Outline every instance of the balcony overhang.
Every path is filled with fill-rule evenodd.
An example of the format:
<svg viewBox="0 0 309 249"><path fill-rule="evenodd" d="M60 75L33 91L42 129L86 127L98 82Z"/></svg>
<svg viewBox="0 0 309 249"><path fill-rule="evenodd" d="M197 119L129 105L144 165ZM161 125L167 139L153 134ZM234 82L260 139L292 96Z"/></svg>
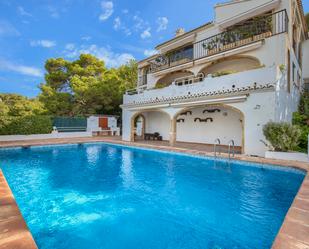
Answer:
<svg viewBox="0 0 309 249"><path fill-rule="evenodd" d="M254 50L261 47L265 41L263 39L262 41L258 41L241 47L236 48L232 50L227 51L211 56L199 59L194 62L196 65L201 64L208 62L210 62L226 57Z"/></svg>
<svg viewBox="0 0 309 249"><path fill-rule="evenodd" d="M224 20L218 23L218 25L220 28L221 29L226 29L226 28L234 25L240 22L248 19L254 16L260 15L264 13L272 10L278 7L279 7L281 0L272 0L268 2L258 6L255 8L249 10L240 14Z"/></svg>
<svg viewBox="0 0 309 249"><path fill-rule="evenodd" d="M194 64L193 61L190 61L190 62L183 64L172 67L158 71L153 73L153 75L157 77L168 73L177 71L181 70L185 70L185 69L193 67Z"/></svg>
<svg viewBox="0 0 309 249"><path fill-rule="evenodd" d="M128 110L134 111L139 110L148 110L160 108L175 107L188 107L205 105L214 104L219 104L226 103L224 104L233 103L238 103L246 101L248 97L248 94L242 94L242 95L226 97L219 97L207 99L191 101L182 102L174 103L154 104L148 104L140 106L132 106L122 105L121 108Z"/></svg>
<svg viewBox="0 0 309 249"><path fill-rule="evenodd" d="M167 52L178 48L184 46L184 45L193 43L195 40L196 34L192 34L190 35L185 37L179 40L174 41L159 48L159 52L162 54L168 53Z"/></svg>

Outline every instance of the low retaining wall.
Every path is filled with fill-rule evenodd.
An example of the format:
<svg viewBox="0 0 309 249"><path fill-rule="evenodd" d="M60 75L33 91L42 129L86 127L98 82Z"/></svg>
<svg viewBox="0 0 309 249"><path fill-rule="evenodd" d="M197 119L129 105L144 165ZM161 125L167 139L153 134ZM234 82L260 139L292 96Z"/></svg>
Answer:
<svg viewBox="0 0 309 249"><path fill-rule="evenodd" d="M298 161L303 162L309 162L309 158L307 154L303 153L293 152L283 152L267 151L265 154L265 158L275 159L284 160Z"/></svg>
<svg viewBox="0 0 309 249"><path fill-rule="evenodd" d="M92 132L62 132L64 133L59 133L43 134L23 135L1 135L0 138L0 142L10 141L14 141L33 140L43 139L62 138L69 138L88 137L92 137Z"/></svg>

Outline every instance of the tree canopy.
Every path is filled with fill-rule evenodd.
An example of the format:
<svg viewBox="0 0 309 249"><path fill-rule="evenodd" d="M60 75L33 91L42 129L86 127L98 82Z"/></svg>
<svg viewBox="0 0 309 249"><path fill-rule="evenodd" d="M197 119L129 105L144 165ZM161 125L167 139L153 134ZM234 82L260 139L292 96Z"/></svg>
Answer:
<svg viewBox="0 0 309 249"><path fill-rule="evenodd" d="M50 59L46 61L45 66L46 71L45 78L45 83L40 84L41 93L38 97L50 114L57 116L69 115L70 116L105 113L108 114L119 114L120 110L119 106L122 101L122 95L126 90L135 86L137 79L137 62L131 61L125 65L115 68L107 69L104 62L89 54L81 54L78 60L72 61L68 61L62 58Z"/></svg>
<svg viewBox="0 0 309 249"><path fill-rule="evenodd" d="M309 14L308 12L305 16L306 21L308 29L309 32Z"/></svg>
<svg viewBox="0 0 309 249"><path fill-rule="evenodd" d="M20 95L16 94L0 94L0 116L21 116L38 115L42 115L47 113L46 109L45 109L43 104L37 99L30 99Z"/></svg>

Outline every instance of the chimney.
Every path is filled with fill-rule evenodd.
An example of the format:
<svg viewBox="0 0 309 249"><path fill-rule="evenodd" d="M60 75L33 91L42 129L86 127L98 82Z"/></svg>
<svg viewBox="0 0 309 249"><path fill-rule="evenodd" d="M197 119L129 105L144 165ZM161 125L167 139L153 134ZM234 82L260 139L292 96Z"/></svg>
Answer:
<svg viewBox="0 0 309 249"><path fill-rule="evenodd" d="M177 37L184 34L185 32L184 28L178 28L175 33L175 37Z"/></svg>

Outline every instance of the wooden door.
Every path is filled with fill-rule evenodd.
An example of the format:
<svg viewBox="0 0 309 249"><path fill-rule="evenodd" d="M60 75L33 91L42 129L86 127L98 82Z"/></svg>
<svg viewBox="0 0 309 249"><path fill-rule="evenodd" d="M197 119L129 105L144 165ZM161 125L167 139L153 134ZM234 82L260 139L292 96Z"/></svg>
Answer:
<svg viewBox="0 0 309 249"><path fill-rule="evenodd" d="M103 129L103 130L106 129L104 130L108 129L108 118L106 117L100 117L99 120L99 127Z"/></svg>

